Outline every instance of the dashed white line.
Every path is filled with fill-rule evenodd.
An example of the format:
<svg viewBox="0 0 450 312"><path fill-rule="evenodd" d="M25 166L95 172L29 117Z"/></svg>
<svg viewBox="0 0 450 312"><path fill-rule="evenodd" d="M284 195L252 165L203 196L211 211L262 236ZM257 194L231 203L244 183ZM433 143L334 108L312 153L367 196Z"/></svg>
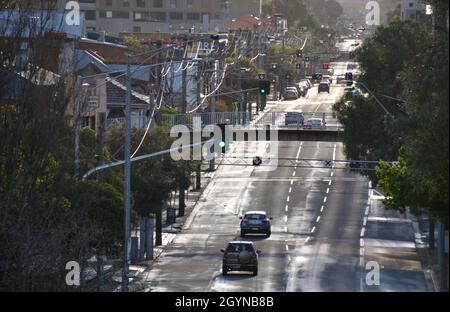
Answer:
<svg viewBox="0 0 450 312"><path fill-rule="evenodd" d="M286 214L284 217L284 220L287 224L288 218L288 217Z"/></svg>
<svg viewBox="0 0 450 312"><path fill-rule="evenodd" d="M290 200L290 196L287 196L287 197L286 201L289 202Z"/></svg>
<svg viewBox="0 0 450 312"><path fill-rule="evenodd" d="M327 187L326 194L328 194L330 190L329 187L328 189Z"/></svg>
<svg viewBox="0 0 450 312"><path fill-rule="evenodd" d="M328 184L330 187L332 183L332 180L330 180Z"/></svg>
<svg viewBox="0 0 450 312"><path fill-rule="evenodd" d="M319 215L316 220L316 224L317 223L319 222L321 217Z"/></svg>
<svg viewBox="0 0 450 312"><path fill-rule="evenodd" d="M323 201L325 204L327 201L327 197L325 197Z"/></svg>
<svg viewBox="0 0 450 312"><path fill-rule="evenodd" d="M364 241L364 239L362 238L360 238L360 247L364 247L365 246Z"/></svg>
<svg viewBox="0 0 450 312"><path fill-rule="evenodd" d="M296 171L294 171L292 175L293 176L297 175L296 174Z"/></svg>
<svg viewBox="0 0 450 312"><path fill-rule="evenodd" d="M285 207L285 208L286 213L289 209L289 206L287 204Z"/></svg>
<svg viewBox="0 0 450 312"><path fill-rule="evenodd" d="M369 213L369 206L367 206L365 212L366 217Z"/></svg>
<svg viewBox="0 0 450 312"><path fill-rule="evenodd" d="M294 184L294 180L291 180L290 185L293 185Z"/></svg>
<svg viewBox="0 0 450 312"><path fill-rule="evenodd" d="M330 176L331 175L332 178L334 176L334 172L331 172Z"/></svg>
<svg viewBox="0 0 450 312"><path fill-rule="evenodd" d="M288 193L291 193L292 191L292 187L290 187Z"/></svg>
<svg viewBox="0 0 450 312"><path fill-rule="evenodd" d="M305 240L305 244L306 242L307 244L310 239L309 235Z"/></svg>
<svg viewBox="0 0 450 312"><path fill-rule="evenodd" d="M284 230L287 234L288 231L288 228L286 227L285 226Z"/></svg>
<svg viewBox="0 0 450 312"><path fill-rule="evenodd" d="M289 251L289 246L287 245L285 245L286 251Z"/></svg>
<svg viewBox="0 0 450 312"><path fill-rule="evenodd" d="M369 188L372 188L372 181L369 181Z"/></svg>
<svg viewBox="0 0 450 312"><path fill-rule="evenodd" d="M314 233L316 229L315 225L311 230L311 233Z"/></svg>
<svg viewBox="0 0 450 312"><path fill-rule="evenodd" d="M367 203L367 205L370 205L370 198L368 198Z"/></svg>
<svg viewBox="0 0 450 312"><path fill-rule="evenodd" d="M323 212L324 208L324 205L322 205L320 211L321 212Z"/></svg>
<svg viewBox="0 0 450 312"><path fill-rule="evenodd" d="M363 227L360 234L360 237L364 237L365 231L365 227Z"/></svg>
<svg viewBox="0 0 450 312"><path fill-rule="evenodd" d="M363 224L363 226L366 226L367 222L367 217L364 217Z"/></svg>

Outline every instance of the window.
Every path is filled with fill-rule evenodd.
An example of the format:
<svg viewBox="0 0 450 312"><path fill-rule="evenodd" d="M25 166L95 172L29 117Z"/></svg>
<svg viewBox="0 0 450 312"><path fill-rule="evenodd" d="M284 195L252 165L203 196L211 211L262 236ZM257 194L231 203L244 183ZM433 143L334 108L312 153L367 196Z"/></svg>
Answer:
<svg viewBox="0 0 450 312"><path fill-rule="evenodd" d="M170 15L170 19L173 20L183 20L183 13L181 12L171 12Z"/></svg>
<svg viewBox="0 0 450 312"><path fill-rule="evenodd" d="M412 3L411 1L409 4L409 7L413 7L414 5L413 1Z"/></svg>
<svg viewBox="0 0 450 312"><path fill-rule="evenodd" d="M156 8L163 8L163 0L153 0L153 7Z"/></svg>
<svg viewBox="0 0 450 312"><path fill-rule="evenodd" d="M228 8L228 1L226 0L218 0L220 4L220 9L224 10Z"/></svg>
<svg viewBox="0 0 450 312"><path fill-rule="evenodd" d="M166 20L166 13L164 12L151 12L150 15L150 21L157 22L167 21Z"/></svg>
<svg viewBox="0 0 450 312"><path fill-rule="evenodd" d="M142 29L141 28L140 26L134 26L133 28L133 32L136 33L140 33Z"/></svg>
<svg viewBox="0 0 450 312"><path fill-rule="evenodd" d="M144 17L144 13L142 12L134 12L134 20L137 21L143 20L145 19Z"/></svg>
<svg viewBox="0 0 450 312"><path fill-rule="evenodd" d="M86 10L85 13L85 19L89 21L97 20L96 19L96 11L94 10Z"/></svg>
<svg viewBox="0 0 450 312"><path fill-rule="evenodd" d="M200 19L200 13L187 13L187 20L195 21L199 21Z"/></svg>
<svg viewBox="0 0 450 312"><path fill-rule="evenodd" d="M123 2L123 7L130 7L130 0L122 0Z"/></svg>
<svg viewBox="0 0 450 312"><path fill-rule="evenodd" d="M105 0L105 5L108 6L112 6L113 2L112 4L112 0Z"/></svg>
<svg viewBox="0 0 450 312"><path fill-rule="evenodd" d="M127 11L102 11L100 12L100 16L101 18L105 18L112 19L110 18L119 19L129 19L129 12Z"/></svg>
<svg viewBox="0 0 450 312"><path fill-rule="evenodd" d="M194 4L194 2L193 4L194 0L186 0L186 6L188 9L192 9Z"/></svg>
<svg viewBox="0 0 450 312"><path fill-rule="evenodd" d="M136 7L141 8L145 8L145 0L136 0Z"/></svg>
<svg viewBox="0 0 450 312"><path fill-rule="evenodd" d="M170 0L170 8L172 9L176 9L177 7L177 0Z"/></svg>

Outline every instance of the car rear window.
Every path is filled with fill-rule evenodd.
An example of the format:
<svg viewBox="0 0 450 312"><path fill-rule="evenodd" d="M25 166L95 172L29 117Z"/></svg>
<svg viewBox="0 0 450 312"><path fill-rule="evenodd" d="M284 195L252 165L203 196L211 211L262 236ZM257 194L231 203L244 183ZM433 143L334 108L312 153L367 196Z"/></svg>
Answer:
<svg viewBox="0 0 450 312"><path fill-rule="evenodd" d="M252 245L248 244L229 244L227 248L227 252L252 252L254 249Z"/></svg>
<svg viewBox="0 0 450 312"><path fill-rule="evenodd" d="M244 218L250 220L262 220L266 218L265 215L259 214L246 214Z"/></svg>

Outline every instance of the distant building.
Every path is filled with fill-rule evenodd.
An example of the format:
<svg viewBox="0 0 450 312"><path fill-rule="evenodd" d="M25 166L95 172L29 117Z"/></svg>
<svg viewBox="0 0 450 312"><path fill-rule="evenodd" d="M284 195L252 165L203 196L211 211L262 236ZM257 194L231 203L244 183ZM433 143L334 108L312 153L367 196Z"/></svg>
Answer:
<svg viewBox="0 0 450 312"><path fill-rule="evenodd" d="M418 0L402 0L401 5L401 16L400 16L402 21L418 21L424 17L426 13L426 6L422 1Z"/></svg>
<svg viewBox="0 0 450 312"><path fill-rule="evenodd" d="M225 23L234 19L249 15L260 17L262 12L262 0L143 0L79 0L80 8L85 17L86 32L104 32L113 36L118 36L122 33L148 33L161 32L176 33L222 31ZM68 0L57 0L57 6L59 10L64 9ZM56 2L49 0L45 0L49 2Z"/></svg>

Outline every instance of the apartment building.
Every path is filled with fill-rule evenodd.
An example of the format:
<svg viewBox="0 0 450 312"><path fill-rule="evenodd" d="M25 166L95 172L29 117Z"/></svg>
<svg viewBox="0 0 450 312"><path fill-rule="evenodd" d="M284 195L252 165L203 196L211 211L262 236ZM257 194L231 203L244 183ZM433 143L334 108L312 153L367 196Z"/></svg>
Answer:
<svg viewBox="0 0 450 312"><path fill-rule="evenodd" d="M86 32L98 32L106 31L108 35L117 36L121 33L152 33L156 32L177 33L215 31L222 31L225 23L233 19L248 15L261 16L262 0L247 0L243 1L237 0L79 0L80 8L85 14ZM64 6L65 0L59 0L59 7Z"/></svg>

